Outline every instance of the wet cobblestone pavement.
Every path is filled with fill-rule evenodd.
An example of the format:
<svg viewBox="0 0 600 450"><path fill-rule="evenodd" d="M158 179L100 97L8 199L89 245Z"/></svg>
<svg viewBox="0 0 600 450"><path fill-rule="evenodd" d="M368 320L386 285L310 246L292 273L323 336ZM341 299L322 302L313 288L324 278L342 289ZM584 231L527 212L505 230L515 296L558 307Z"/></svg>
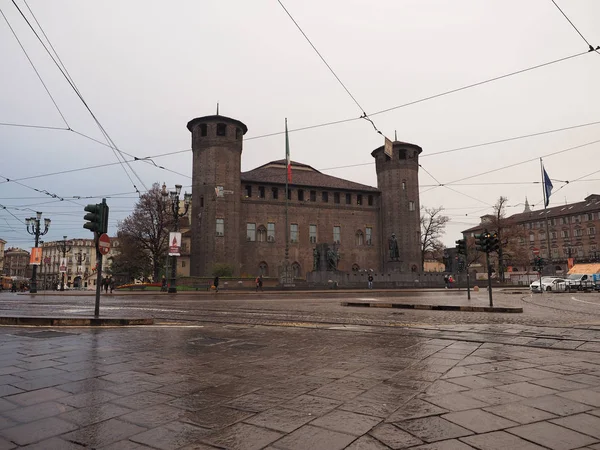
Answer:
<svg viewBox="0 0 600 450"><path fill-rule="evenodd" d="M101 312L107 315L153 315L158 322L155 326L90 328L0 327L0 449L174 449L197 450L216 449L352 449L486 450L501 449L600 449L600 302L597 294L562 296L497 295L497 304L523 306L523 315L433 311L401 311L342 308L339 295L320 298L257 296L252 298L172 296L103 297ZM0 314L85 315L93 306L93 297L21 296L0 294ZM454 293L414 297L413 301L464 301Z"/></svg>

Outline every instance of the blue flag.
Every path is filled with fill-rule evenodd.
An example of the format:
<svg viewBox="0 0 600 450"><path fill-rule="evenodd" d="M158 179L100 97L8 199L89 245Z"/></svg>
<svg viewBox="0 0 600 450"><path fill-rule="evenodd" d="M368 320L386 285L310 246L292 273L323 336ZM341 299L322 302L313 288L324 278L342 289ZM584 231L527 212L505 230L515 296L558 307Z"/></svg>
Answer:
<svg viewBox="0 0 600 450"><path fill-rule="evenodd" d="M553 185L545 169L543 169L543 173L544 193L544 206L547 207L549 203L549 199L552 191Z"/></svg>

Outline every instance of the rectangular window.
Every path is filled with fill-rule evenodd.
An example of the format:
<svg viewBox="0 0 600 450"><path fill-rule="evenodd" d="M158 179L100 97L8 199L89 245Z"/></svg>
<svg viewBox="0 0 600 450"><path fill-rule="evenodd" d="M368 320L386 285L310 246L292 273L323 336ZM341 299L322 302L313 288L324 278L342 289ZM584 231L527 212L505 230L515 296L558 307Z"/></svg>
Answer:
<svg viewBox="0 0 600 450"><path fill-rule="evenodd" d="M365 228L366 240L366 245L372 245L372 227L367 227Z"/></svg>
<svg viewBox="0 0 600 450"><path fill-rule="evenodd" d="M561 224L568 224L568 217L562 217L561 220Z"/></svg>
<svg viewBox="0 0 600 450"><path fill-rule="evenodd" d="M584 250L582 246L578 246L577 249L577 256L579 257L583 257L584 255Z"/></svg>
<svg viewBox="0 0 600 450"><path fill-rule="evenodd" d="M291 200L292 196L292 189L288 188L287 195L288 200Z"/></svg>
<svg viewBox="0 0 600 450"><path fill-rule="evenodd" d="M551 226L555 226L556 225L556 221L555 218L551 218L550 220L550 224Z"/></svg>
<svg viewBox="0 0 600 450"><path fill-rule="evenodd" d="M290 227L290 242L295 243L299 242L298 241L298 224L291 224Z"/></svg>
<svg viewBox="0 0 600 450"><path fill-rule="evenodd" d="M220 218L217 218L216 221L216 235L219 236L224 236L224 219Z"/></svg>
<svg viewBox="0 0 600 450"><path fill-rule="evenodd" d="M581 229L576 229L574 232L574 236L579 237L583 236L583 230Z"/></svg>
<svg viewBox="0 0 600 450"><path fill-rule="evenodd" d="M246 185L245 188L246 193L246 197L248 198L252 197L252 186L248 185Z"/></svg>
<svg viewBox="0 0 600 450"><path fill-rule="evenodd" d="M259 192L259 198L264 199L265 197L265 187L263 186L259 186L258 190Z"/></svg>
<svg viewBox="0 0 600 450"><path fill-rule="evenodd" d="M569 230L562 230L561 233L561 237L564 238L569 238L570 235Z"/></svg>
<svg viewBox="0 0 600 450"><path fill-rule="evenodd" d="M588 235L590 236L594 236L595 234L595 227L589 227L588 230Z"/></svg>
<svg viewBox="0 0 600 450"><path fill-rule="evenodd" d="M304 191L303 189L299 189L297 192L298 201L304 201Z"/></svg>
<svg viewBox="0 0 600 450"><path fill-rule="evenodd" d="M557 248L553 248L552 251L552 257L554 258L558 258L559 256L559 249Z"/></svg>
<svg viewBox="0 0 600 450"><path fill-rule="evenodd" d="M217 123L217 136L226 136L226 124L219 123L218 125Z"/></svg>
<svg viewBox="0 0 600 450"><path fill-rule="evenodd" d="M186 267L186 262L187 261L183 260L181 262L181 267L184 268Z"/></svg>
<svg viewBox="0 0 600 450"><path fill-rule="evenodd" d="M275 240L275 223L273 223L269 222L267 225L267 241L270 242L274 242Z"/></svg>
<svg viewBox="0 0 600 450"><path fill-rule="evenodd" d="M534 234L530 234L529 239L530 242L534 242L535 240L535 236Z"/></svg>
<svg viewBox="0 0 600 450"><path fill-rule="evenodd" d="M409 201L409 211L415 211L415 205L414 201Z"/></svg>
<svg viewBox="0 0 600 450"><path fill-rule="evenodd" d="M322 202L327 203L328 201L328 192L324 191L322 193Z"/></svg>
<svg viewBox="0 0 600 450"><path fill-rule="evenodd" d="M571 222L574 223L579 223L580 221L580 216L578 215L574 215L576 216L572 216L572 218Z"/></svg>
<svg viewBox="0 0 600 450"><path fill-rule="evenodd" d="M351 204L351 194L349 193L348 192L345 196L346 205L347 204Z"/></svg>
<svg viewBox="0 0 600 450"><path fill-rule="evenodd" d="M589 221L593 220L593 213L588 213L587 216L587 220Z"/></svg>
<svg viewBox="0 0 600 450"><path fill-rule="evenodd" d="M368 197L368 204L369 206L373 206L373 201L374 203L373 197L374 196L370 195Z"/></svg>
<svg viewBox="0 0 600 450"><path fill-rule="evenodd" d="M273 187L272 190L272 198L274 199L278 199L278 189L277 187Z"/></svg>
<svg viewBox="0 0 600 450"><path fill-rule="evenodd" d="M204 198L202 195L200 198L200 207L203 208L204 206Z"/></svg>
<svg viewBox="0 0 600 450"><path fill-rule="evenodd" d="M340 194L339 192L335 192L334 195L334 202L335 204L339 204L340 202Z"/></svg>
<svg viewBox="0 0 600 450"><path fill-rule="evenodd" d="M333 229L333 242L339 244L341 240L341 227L339 226L334 226Z"/></svg>
<svg viewBox="0 0 600 450"><path fill-rule="evenodd" d="M362 194L357 194L357 205L362 205Z"/></svg>
<svg viewBox="0 0 600 450"><path fill-rule="evenodd" d="M310 225L309 226L309 242L313 244L317 242L317 226L312 224Z"/></svg>
<svg viewBox="0 0 600 450"><path fill-rule="evenodd" d="M310 201L312 202L316 202L316 196L317 198L316 192L315 190L311 190L310 193Z"/></svg>
<svg viewBox="0 0 600 450"><path fill-rule="evenodd" d="M247 223L247 241L256 241L256 224L254 223Z"/></svg>
<svg viewBox="0 0 600 450"><path fill-rule="evenodd" d="M557 232L554 231L550 233L551 240L552 238L553 240L557 239Z"/></svg>

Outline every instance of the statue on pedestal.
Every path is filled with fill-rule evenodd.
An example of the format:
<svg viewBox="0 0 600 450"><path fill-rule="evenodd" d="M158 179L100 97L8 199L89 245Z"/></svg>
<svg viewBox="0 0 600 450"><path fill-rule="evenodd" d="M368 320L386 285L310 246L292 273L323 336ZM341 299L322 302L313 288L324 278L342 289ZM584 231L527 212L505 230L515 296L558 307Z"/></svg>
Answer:
<svg viewBox="0 0 600 450"><path fill-rule="evenodd" d="M333 271L337 270L337 266L339 259L339 255L336 251L336 250L332 248L328 248L327 253L327 270L332 271Z"/></svg>

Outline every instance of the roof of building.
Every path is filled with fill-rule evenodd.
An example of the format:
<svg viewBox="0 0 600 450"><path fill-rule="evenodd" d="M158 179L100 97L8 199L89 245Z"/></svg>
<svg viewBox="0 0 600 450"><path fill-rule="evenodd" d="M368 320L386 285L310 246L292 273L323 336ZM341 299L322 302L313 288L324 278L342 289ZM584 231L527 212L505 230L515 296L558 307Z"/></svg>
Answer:
<svg viewBox="0 0 600 450"><path fill-rule="evenodd" d="M587 264L575 264L568 272L568 274L595 274L600 273L600 264L596 263L591 263Z"/></svg>
<svg viewBox="0 0 600 450"><path fill-rule="evenodd" d="M422 148L418 145L406 142L396 140L392 142L392 146L394 147L398 146L399 147L406 147L404 146L412 147L418 149L418 154L422 153ZM382 151L384 150L385 146L380 146L372 151L371 154L374 158L377 152Z"/></svg>
<svg viewBox="0 0 600 450"><path fill-rule="evenodd" d="M214 122L227 122L232 123L240 127L243 131L243 135L248 131L247 126L239 120L220 115L212 115L195 118L189 121L187 125L188 130L191 132L193 128L197 123Z"/></svg>
<svg viewBox="0 0 600 450"><path fill-rule="evenodd" d="M379 192L377 188L357 183L328 175L322 173L307 164L291 161L292 171L292 181L291 185L296 186L316 187L323 188L345 190ZM241 173L241 181L244 182L278 184L285 184L287 170L286 163L286 159L272 161L247 172Z"/></svg>
<svg viewBox="0 0 600 450"><path fill-rule="evenodd" d="M590 212L594 212L600 210L600 194L591 194L584 199L584 201L568 204L556 206L545 209L532 210L528 212L523 212L507 217L507 220L517 223L521 223L532 222L542 220L546 217L551 218L559 217L567 215L575 215ZM480 230L485 226L485 223L481 223L462 232L465 233Z"/></svg>

